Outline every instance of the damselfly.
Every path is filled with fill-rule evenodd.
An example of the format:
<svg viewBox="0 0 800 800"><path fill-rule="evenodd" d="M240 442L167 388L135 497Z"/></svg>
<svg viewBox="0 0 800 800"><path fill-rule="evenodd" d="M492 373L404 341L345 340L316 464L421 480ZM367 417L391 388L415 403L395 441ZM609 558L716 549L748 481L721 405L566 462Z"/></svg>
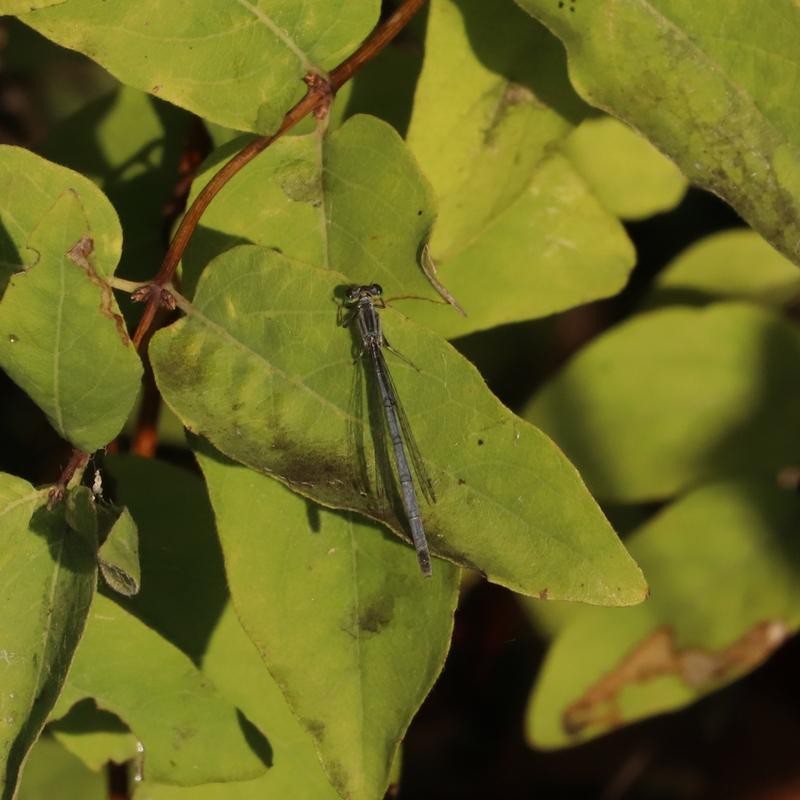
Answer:
<svg viewBox="0 0 800 800"><path fill-rule="evenodd" d="M383 333L378 308L385 308L380 284L359 286L351 286L346 290L344 304L352 313L342 320L342 325L349 325L354 319L357 324L361 358L366 357L373 371L374 382L391 441L400 489L401 500L421 570L426 577L431 575L430 556L409 461L410 457L421 490L430 503L435 501L432 483L427 475L405 414L401 405L383 352L384 348L396 353L388 343ZM372 420L374 436L380 436L382 427L377 420Z"/></svg>

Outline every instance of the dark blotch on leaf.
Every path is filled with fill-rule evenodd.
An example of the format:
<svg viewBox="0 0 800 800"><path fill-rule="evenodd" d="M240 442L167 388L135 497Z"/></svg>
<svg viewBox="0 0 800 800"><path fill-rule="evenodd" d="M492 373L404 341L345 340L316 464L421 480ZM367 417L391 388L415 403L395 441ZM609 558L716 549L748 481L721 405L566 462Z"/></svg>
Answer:
<svg viewBox="0 0 800 800"><path fill-rule="evenodd" d="M342 797L350 796L348 783L349 779L346 771L339 762L332 761L327 764L326 768L330 781L333 786Z"/></svg>
<svg viewBox="0 0 800 800"><path fill-rule="evenodd" d="M324 736L326 726L322 721L314 719L303 718L301 721L304 726L316 740L321 741Z"/></svg>
<svg viewBox="0 0 800 800"><path fill-rule="evenodd" d="M388 595L378 598L371 603L359 614L358 623L359 630L366 634L374 634L379 632L391 622L393 618L394 608L394 595Z"/></svg>

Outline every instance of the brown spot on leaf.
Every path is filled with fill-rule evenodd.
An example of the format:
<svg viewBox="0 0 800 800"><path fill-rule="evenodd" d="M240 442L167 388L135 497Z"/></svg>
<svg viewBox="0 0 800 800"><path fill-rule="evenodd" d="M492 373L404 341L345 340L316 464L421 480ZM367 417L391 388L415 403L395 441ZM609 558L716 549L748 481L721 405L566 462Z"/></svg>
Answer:
<svg viewBox="0 0 800 800"><path fill-rule="evenodd" d="M614 670L605 675L586 691L580 699L565 709L562 720L564 730L570 735L577 735L589 727L612 728L624 723L619 705L619 696L626 687L636 684L642 684L662 676L673 675L679 678L690 688L698 690L705 689L752 669L765 660L790 634L782 620L771 620L759 623L726 648L714 652L701 648L688 648L681 650L676 646L674 630L669 626L661 626L639 642L622 660Z"/></svg>
<svg viewBox="0 0 800 800"><path fill-rule="evenodd" d="M379 633L384 628L392 621L394 612L394 596L384 595L375 599L363 610L359 613L358 620L358 627L362 634L367 635Z"/></svg>
<svg viewBox="0 0 800 800"><path fill-rule="evenodd" d="M324 722L316 719L304 718L301 721L315 740L320 741L323 739L326 727Z"/></svg>
<svg viewBox="0 0 800 800"><path fill-rule="evenodd" d="M124 346L128 346L130 342L123 317L114 312L114 300L111 286L97 275L96 271L89 260L94 250L94 243L91 237L81 237L67 253L67 257L74 263L85 271L89 280L101 289L100 313L113 321Z"/></svg>

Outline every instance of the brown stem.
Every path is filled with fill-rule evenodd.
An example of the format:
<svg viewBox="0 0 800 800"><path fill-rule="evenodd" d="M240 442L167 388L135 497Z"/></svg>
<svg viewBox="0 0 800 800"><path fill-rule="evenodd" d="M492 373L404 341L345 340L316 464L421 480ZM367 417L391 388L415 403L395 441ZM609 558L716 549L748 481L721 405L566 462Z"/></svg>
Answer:
<svg viewBox="0 0 800 800"><path fill-rule="evenodd" d="M69 483L77 471L83 468L88 461L90 455L76 448L72 452L69 460L58 481L55 483L50 491L48 502L48 507L51 508L62 499Z"/></svg>
<svg viewBox="0 0 800 800"><path fill-rule="evenodd" d="M337 91L384 48L401 31L427 0L406 0L387 20L374 30L370 36L354 53L331 72L328 79L328 91L321 90L317 81L310 81L306 94L286 115L281 125L274 134L254 139L225 164L204 187L184 216L172 240L160 268L152 283L162 288L171 281L191 237L208 205L228 181L259 154L303 119L330 100L330 93ZM133 338L136 347L140 349L146 333L152 324L159 306L161 293L153 291L150 296Z"/></svg>

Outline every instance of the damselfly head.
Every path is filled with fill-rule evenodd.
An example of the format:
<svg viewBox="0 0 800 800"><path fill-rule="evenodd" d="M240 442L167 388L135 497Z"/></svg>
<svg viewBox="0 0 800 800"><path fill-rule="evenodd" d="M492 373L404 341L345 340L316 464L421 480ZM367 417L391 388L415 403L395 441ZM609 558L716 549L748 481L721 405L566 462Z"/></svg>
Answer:
<svg viewBox="0 0 800 800"><path fill-rule="evenodd" d="M383 290L381 286L376 283L368 285L352 286L347 289L345 293L345 301L348 305L353 304L364 298L381 298Z"/></svg>

